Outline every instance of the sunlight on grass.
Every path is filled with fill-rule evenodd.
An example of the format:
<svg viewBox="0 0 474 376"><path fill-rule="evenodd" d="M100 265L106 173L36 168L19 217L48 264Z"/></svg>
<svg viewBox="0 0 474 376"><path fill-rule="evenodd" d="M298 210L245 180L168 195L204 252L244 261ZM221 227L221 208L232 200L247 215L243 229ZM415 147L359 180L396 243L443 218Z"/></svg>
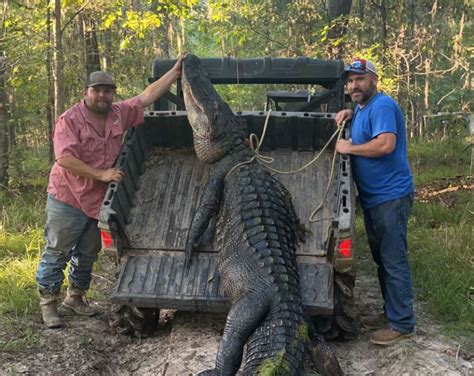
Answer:
<svg viewBox="0 0 474 376"><path fill-rule="evenodd" d="M21 258L32 252L40 253L44 243L44 232L42 228L33 228L27 230L23 233L0 232L0 263L2 258Z"/></svg>
<svg viewBox="0 0 474 376"><path fill-rule="evenodd" d="M36 290L35 273L39 260L39 254L28 253L24 258L20 259L15 258L11 259L8 258L0 261L0 286L3 286L0 290L0 315L8 314L12 316L19 317L27 316L33 312L37 311L37 303Z"/></svg>
<svg viewBox="0 0 474 376"><path fill-rule="evenodd" d="M42 229L29 229L23 234L16 234L4 233L0 234L0 287L0 315L7 314L15 317L26 316L37 310L37 304L35 274L44 242Z"/></svg>

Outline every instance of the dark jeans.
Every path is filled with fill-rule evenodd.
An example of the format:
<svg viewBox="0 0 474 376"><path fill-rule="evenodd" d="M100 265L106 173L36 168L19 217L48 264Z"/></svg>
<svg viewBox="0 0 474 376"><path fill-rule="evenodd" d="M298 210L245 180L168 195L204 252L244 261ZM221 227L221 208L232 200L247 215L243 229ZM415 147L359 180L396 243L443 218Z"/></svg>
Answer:
<svg viewBox="0 0 474 376"><path fill-rule="evenodd" d="M63 271L70 261L69 277L79 289L86 290L90 287L92 268L101 247L100 233L97 220L88 217L80 210L64 203L48 195L46 210L46 216L45 233L46 243L36 275L36 279L39 289L52 293L58 292L62 285L64 276Z"/></svg>
<svg viewBox="0 0 474 376"><path fill-rule="evenodd" d="M378 277L384 301L384 308L389 325L393 329L405 333L413 332L415 324L415 319L413 311L413 295L411 274L407 254L407 225L413 202L413 193L399 199L388 201L364 211L364 221L372 256L378 267Z"/></svg>

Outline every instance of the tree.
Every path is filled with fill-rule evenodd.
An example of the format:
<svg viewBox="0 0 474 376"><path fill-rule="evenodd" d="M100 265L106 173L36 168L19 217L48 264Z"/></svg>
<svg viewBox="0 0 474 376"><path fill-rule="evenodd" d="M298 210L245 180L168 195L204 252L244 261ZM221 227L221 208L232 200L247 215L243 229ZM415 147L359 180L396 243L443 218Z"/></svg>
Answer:
<svg viewBox="0 0 474 376"><path fill-rule="evenodd" d="M8 184L9 178L8 174L9 156L8 124L8 120L6 104L5 74L6 68L5 49L2 42L0 45L0 190L4 190L8 188ZM2 29L2 40L4 40L6 31L5 30L5 26L8 3L4 2L3 6Z"/></svg>
<svg viewBox="0 0 474 376"><path fill-rule="evenodd" d="M329 19L331 24L328 31L328 38L331 43L330 57L341 59L345 55L343 39L347 32L349 17L352 5L352 0L330 0L328 3L328 7Z"/></svg>
<svg viewBox="0 0 474 376"><path fill-rule="evenodd" d="M101 70L100 57L98 42L96 32L96 26L95 21L91 12L87 11L82 14L80 18L81 20L83 36L85 44L85 66L86 76L89 76L91 72Z"/></svg>
<svg viewBox="0 0 474 376"><path fill-rule="evenodd" d="M5 96L5 77L4 79L5 71L5 58L2 51L0 54L0 119L0 190L4 190L8 188L9 177L8 173L9 157L8 123L8 119L7 112Z"/></svg>

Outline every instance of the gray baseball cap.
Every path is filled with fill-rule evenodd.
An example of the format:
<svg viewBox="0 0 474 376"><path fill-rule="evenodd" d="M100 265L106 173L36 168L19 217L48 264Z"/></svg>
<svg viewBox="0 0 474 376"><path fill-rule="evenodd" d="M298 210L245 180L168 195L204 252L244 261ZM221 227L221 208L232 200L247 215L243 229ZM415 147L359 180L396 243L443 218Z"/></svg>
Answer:
<svg viewBox="0 0 474 376"><path fill-rule="evenodd" d="M113 80L110 74L104 71L93 71L89 76L86 81L85 87L93 87L99 85L105 85L110 86L116 89L116 85Z"/></svg>

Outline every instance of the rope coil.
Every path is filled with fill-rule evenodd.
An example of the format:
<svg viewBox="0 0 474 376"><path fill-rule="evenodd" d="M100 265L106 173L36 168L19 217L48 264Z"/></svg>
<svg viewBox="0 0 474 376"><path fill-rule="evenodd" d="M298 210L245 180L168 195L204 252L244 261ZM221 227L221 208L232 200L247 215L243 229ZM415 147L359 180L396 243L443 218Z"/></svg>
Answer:
<svg viewBox="0 0 474 376"><path fill-rule="evenodd" d="M228 176L238 168L243 165L248 164L256 160L266 168L274 173L286 175L297 173L302 171L316 162L331 143L335 137L337 137L336 142L340 140L346 123L345 120L342 125L337 128L323 147L312 160L296 170L286 171L278 170L268 165L274 162L274 158L260 154L259 150L265 137L269 120L272 110L270 109L267 113L261 137L260 140L257 135L253 133L249 135L250 147L255 154L248 160L237 164L225 175ZM335 168L335 163L337 156L336 150L334 150L328 182L321 201L317 207L312 212L308 220L310 223L317 222L324 220L332 219L332 217L328 218L315 219L316 214L320 211L324 204L331 185L331 181L333 177Z"/></svg>

